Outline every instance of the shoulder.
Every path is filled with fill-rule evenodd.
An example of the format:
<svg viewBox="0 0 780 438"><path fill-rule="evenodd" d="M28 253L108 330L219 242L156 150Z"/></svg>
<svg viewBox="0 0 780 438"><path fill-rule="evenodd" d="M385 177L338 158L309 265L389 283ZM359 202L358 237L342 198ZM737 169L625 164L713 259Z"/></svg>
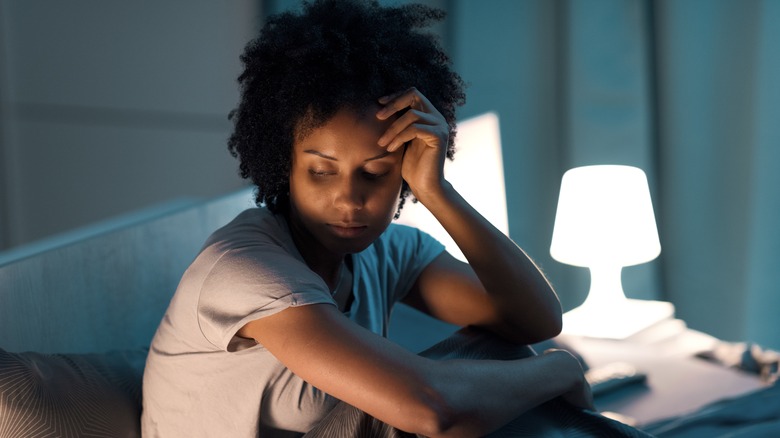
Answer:
<svg viewBox="0 0 780 438"><path fill-rule="evenodd" d="M204 336L213 344L225 349L233 342L236 331L249 320L258 319L277 313L291 306L320 303L334 304L328 288L324 281L306 265L293 243L283 217L250 208L212 235L203 251L191 268L201 272L186 283L193 285L192 292L198 297L196 302L199 327Z"/></svg>
<svg viewBox="0 0 780 438"><path fill-rule="evenodd" d="M302 262L303 260L295 246L285 219L280 215L276 215L264 208L251 208L242 212L231 221L211 234L205 243L201 252L201 256L206 255L208 259L220 259L251 258L255 259L264 254L271 256L287 256Z"/></svg>
<svg viewBox="0 0 780 438"><path fill-rule="evenodd" d="M273 214L264 208L252 208L241 213L234 219L211 235L188 271L196 275L201 285L201 295L205 296L214 293L221 295L228 284L230 290L235 291L244 287L256 287L264 285L271 288L281 288L277 293L288 292L303 288L321 289L325 287L321 279L308 268L294 244L290 235L286 222L282 216Z"/></svg>
<svg viewBox="0 0 780 438"><path fill-rule="evenodd" d="M292 241L287 224L283 216L274 214L264 207L246 209L240 213L231 221L211 234L207 240L205 246L234 244L239 245L248 240L257 242L261 241L282 246L288 246Z"/></svg>

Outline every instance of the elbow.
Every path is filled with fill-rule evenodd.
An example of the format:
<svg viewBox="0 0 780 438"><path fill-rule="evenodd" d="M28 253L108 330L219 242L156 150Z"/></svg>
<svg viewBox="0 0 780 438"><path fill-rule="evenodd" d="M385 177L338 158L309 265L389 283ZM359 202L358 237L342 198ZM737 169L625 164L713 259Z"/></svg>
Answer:
<svg viewBox="0 0 780 438"><path fill-rule="evenodd" d="M540 342L557 336L563 331L563 310L560 302L556 294L551 285L547 283L547 294L548 300L539 309L538 314L544 316L538 319L537 333L537 338L534 342Z"/></svg>
<svg viewBox="0 0 780 438"><path fill-rule="evenodd" d="M402 417L408 420L407 425L409 429L397 428L431 438L443 438L473 436L483 436L493 429L484 411L485 407L474 403L474 396L476 389L470 379L464 377L460 371L460 361L441 360L432 362L432 373L428 375L423 384L418 385L414 397L415 402L404 406L410 409Z"/></svg>
<svg viewBox="0 0 780 438"><path fill-rule="evenodd" d="M450 436L458 429L458 422L463 420L465 416L458 413L449 391L442 388L438 390L431 386L421 386L415 396L416 402L406 406L409 410L403 417L408 423L400 429L428 437L445 437Z"/></svg>
<svg viewBox="0 0 780 438"><path fill-rule="evenodd" d="M424 400L421 400L415 409L413 415L407 418L413 419L410 423L409 428L405 430L427 437L444 437L448 435L448 431L452 430L458 416L449 404L444 401L440 394L427 394Z"/></svg>
<svg viewBox="0 0 780 438"><path fill-rule="evenodd" d="M547 318L544 319L545 323L543 329L544 333L543 337L540 341L552 338L557 336L562 332L563 326L563 310L559 300L558 300L554 290L550 289L551 295L554 299L549 303L547 313Z"/></svg>
<svg viewBox="0 0 780 438"><path fill-rule="evenodd" d="M528 343L534 343L544 341L556 337L562 332L563 326L563 317L562 310L559 303L556 302L557 305L552 307L547 313L546 317L539 320L538 324L533 337L535 338Z"/></svg>
<svg viewBox="0 0 780 438"><path fill-rule="evenodd" d="M445 405L439 405L428 411L424 419L416 425L414 432L419 436L423 436L431 438L460 438L466 436L483 436L492 429L485 424L481 419L467 412L457 412L457 410Z"/></svg>
<svg viewBox="0 0 780 438"><path fill-rule="evenodd" d="M546 318L542 324L540 324L536 332L528 342L530 344L544 341L555 337L559 335L563 328L563 324L562 315L560 311L556 312L553 312Z"/></svg>
<svg viewBox="0 0 780 438"><path fill-rule="evenodd" d="M553 315L553 316L550 320L548 330L549 331L545 339L549 339L558 336L562 331L563 327L563 323L562 312L560 310Z"/></svg>
<svg viewBox="0 0 780 438"><path fill-rule="evenodd" d="M535 344L558 336L562 331L563 326L562 315L560 312L552 312L544 318L543 317L531 324L519 322L515 319L511 321L505 321L503 325L490 327L486 327L503 338L511 342L523 345Z"/></svg>
<svg viewBox="0 0 780 438"><path fill-rule="evenodd" d="M450 436L447 432L452 431L455 421L453 416L445 412L440 411L436 412L431 411L429 416L417 425L415 433L424 436L434 438L442 438Z"/></svg>

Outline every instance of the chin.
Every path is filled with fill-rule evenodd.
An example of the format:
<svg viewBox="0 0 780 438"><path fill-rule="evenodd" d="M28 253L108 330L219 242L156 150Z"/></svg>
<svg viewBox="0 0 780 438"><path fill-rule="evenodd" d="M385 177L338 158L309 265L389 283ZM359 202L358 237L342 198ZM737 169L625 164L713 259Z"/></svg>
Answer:
<svg viewBox="0 0 780 438"><path fill-rule="evenodd" d="M382 233L370 232L365 235L355 238L342 238L334 236L328 236L327 242L326 246L334 252L341 254L352 254L361 252L368 248Z"/></svg>
<svg viewBox="0 0 780 438"><path fill-rule="evenodd" d="M361 252L368 248L375 240L375 239L368 242L363 241L357 242L334 242L332 248L334 248L336 252L346 255L349 254L353 254Z"/></svg>

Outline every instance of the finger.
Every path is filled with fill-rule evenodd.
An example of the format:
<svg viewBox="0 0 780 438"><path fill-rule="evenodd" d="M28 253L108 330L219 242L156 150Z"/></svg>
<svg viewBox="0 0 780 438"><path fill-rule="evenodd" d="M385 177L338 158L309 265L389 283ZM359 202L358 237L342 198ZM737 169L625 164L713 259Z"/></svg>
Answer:
<svg viewBox="0 0 780 438"><path fill-rule="evenodd" d="M406 90L399 91L388 95L383 96L378 99L378 102L383 105L387 104L390 101L407 92L410 89L406 89Z"/></svg>
<svg viewBox="0 0 780 438"><path fill-rule="evenodd" d="M440 122L431 114L410 110L393 122L378 140L378 144L381 146L388 146L392 139L409 126L416 123L423 124L435 125Z"/></svg>
<svg viewBox="0 0 780 438"><path fill-rule="evenodd" d="M416 139L422 140L427 145L433 145L440 141L434 127L427 125L414 124L409 126L393 138L387 147L388 152L393 152L407 143Z"/></svg>
<svg viewBox="0 0 780 438"><path fill-rule="evenodd" d="M400 98L405 99L411 102L411 95L417 94L423 96L415 87L409 87L409 88L381 97L378 100L380 104L385 105L391 101L396 100Z"/></svg>
<svg viewBox="0 0 780 438"><path fill-rule="evenodd" d="M594 403L592 395L590 388L584 385L576 389L575 389L568 393L563 395L563 398L569 403L580 408L588 410L595 411Z"/></svg>
<svg viewBox="0 0 780 438"><path fill-rule="evenodd" d="M377 112L377 117L383 120L400 111L409 108L429 112L435 109L427 98L414 87L413 87L395 95L385 96L379 99L379 103L385 106Z"/></svg>

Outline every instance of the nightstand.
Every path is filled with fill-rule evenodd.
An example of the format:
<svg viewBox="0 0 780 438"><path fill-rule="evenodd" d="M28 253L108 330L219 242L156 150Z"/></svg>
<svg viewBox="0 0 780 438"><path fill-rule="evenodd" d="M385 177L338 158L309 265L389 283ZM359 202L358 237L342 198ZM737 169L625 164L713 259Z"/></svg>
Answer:
<svg viewBox="0 0 780 438"><path fill-rule="evenodd" d="M662 419L689 413L717 400L740 396L765 387L757 376L732 369L695 357L697 353L711 349L719 343L718 339L687 327L683 320L671 318L623 340L602 339L563 335L555 339L576 351L590 367L598 367L614 362L628 362L647 375L646 382L626 386L597 397L595 401L597 409L616 413L634 419L638 426Z"/></svg>

